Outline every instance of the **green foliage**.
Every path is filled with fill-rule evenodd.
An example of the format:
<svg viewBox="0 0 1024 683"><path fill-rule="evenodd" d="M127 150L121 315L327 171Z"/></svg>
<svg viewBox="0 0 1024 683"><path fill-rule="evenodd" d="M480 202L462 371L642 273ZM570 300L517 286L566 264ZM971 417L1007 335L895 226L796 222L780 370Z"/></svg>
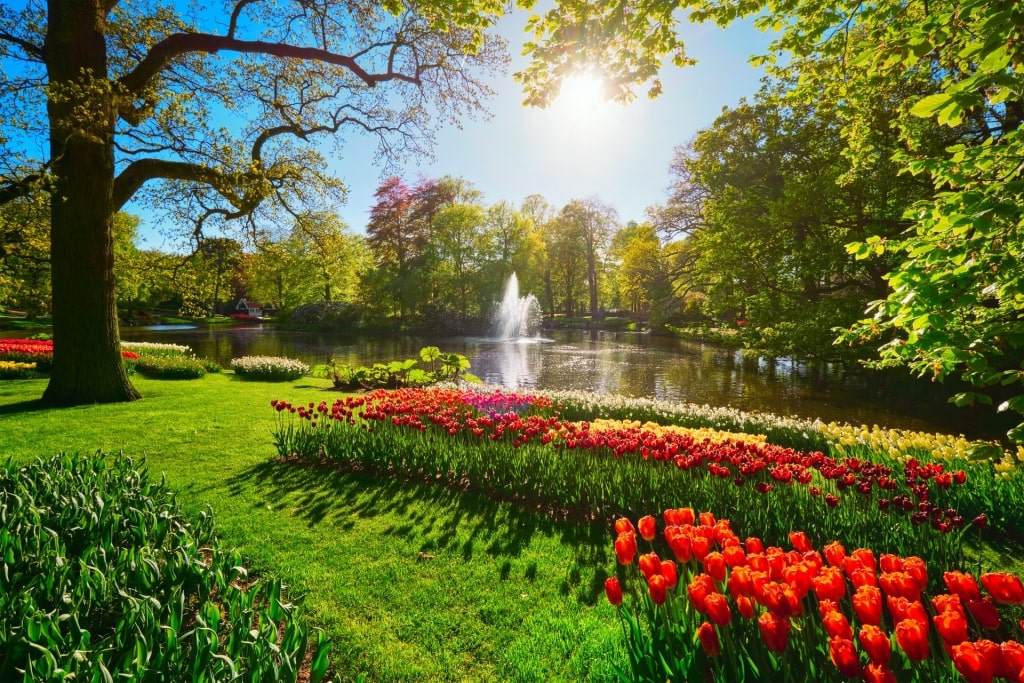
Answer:
<svg viewBox="0 0 1024 683"><path fill-rule="evenodd" d="M327 364L315 366L311 372L312 376L330 379L335 389L343 391L370 390L379 388L422 387L444 381L462 380L472 382L480 382L479 378L466 371L471 367L470 361L462 354L441 352L437 346L422 347L418 355L427 368L418 367L417 359L408 359L374 364L370 366L351 366L339 364L332 358Z"/></svg>
<svg viewBox="0 0 1024 683"><path fill-rule="evenodd" d="M253 581L236 553L221 550L213 533L213 518L205 512L193 520L184 515L164 482L156 482L129 458L80 457L61 455L20 467L9 463L0 472L0 558L0 634L0 679L53 680L66 678L189 681L230 680L251 681L297 681L308 647L314 648L310 680L321 681L326 673L328 642L319 631L312 640L295 606L284 602L281 581Z"/></svg>
<svg viewBox="0 0 1024 683"><path fill-rule="evenodd" d="M183 379L198 379L207 375L204 363L191 356L152 356L142 355L136 365L136 371L140 374L151 378L176 380Z"/></svg>

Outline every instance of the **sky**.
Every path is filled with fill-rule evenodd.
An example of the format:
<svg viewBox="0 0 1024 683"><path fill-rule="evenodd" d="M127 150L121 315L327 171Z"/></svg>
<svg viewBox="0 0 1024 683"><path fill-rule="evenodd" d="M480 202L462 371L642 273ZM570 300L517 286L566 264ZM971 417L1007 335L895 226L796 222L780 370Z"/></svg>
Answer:
<svg viewBox="0 0 1024 683"><path fill-rule="evenodd" d="M696 66L681 69L670 65L661 74L665 94L650 101L642 91L631 104L584 102L562 98L546 109L523 107L521 88L511 76L527 62L520 54L527 14L518 12L503 19L498 30L508 41L512 60L507 75L490 81L497 95L488 104L491 118L464 121L461 129L446 125L437 136L434 159L407 162L397 173L411 183L421 176L435 178L446 175L464 178L482 193L485 206L503 200L518 206L527 195L542 194L557 210L573 199L597 198L616 209L622 223L645 218L645 208L665 201L674 147L689 140L699 130L710 125L724 108L756 93L763 72L749 64L750 55L763 53L770 39L746 22L721 29L714 25L681 24L689 56L699 61ZM347 141L343 158L332 163L332 172L345 181L349 189L347 204L336 207L337 213L353 232L363 235L376 190L385 172L373 165L374 149L372 138L353 136ZM126 210L143 215L140 246L160 248L164 241L144 213L129 205Z"/></svg>

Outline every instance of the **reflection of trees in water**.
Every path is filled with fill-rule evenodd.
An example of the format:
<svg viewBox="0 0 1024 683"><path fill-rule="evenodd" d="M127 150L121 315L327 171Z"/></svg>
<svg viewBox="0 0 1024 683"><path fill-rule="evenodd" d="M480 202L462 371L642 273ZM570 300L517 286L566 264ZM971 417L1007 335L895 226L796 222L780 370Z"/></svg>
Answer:
<svg viewBox="0 0 1024 683"><path fill-rule="evenodd" d="M992 408L956 409L945 401L957 388L914 379L901 372L874 373L844 372L839 364L807 363L784 359L774 361L702 344L646 335L563 331L553 332L554 341L531 343L502 343L480 338L371 337L233 327L152 332L137 327L121 330L126 340L187 344L200 356L212 358L227 368L231 359L246 355L289 356L314 365L324 363L331 357L342 364L355 366L418 357L419 349L429 344L466 355L472 363L471 371L489 383L520 389L547 388L576 389L736 408L841 421L993 437L1006 430Z"/></svg>

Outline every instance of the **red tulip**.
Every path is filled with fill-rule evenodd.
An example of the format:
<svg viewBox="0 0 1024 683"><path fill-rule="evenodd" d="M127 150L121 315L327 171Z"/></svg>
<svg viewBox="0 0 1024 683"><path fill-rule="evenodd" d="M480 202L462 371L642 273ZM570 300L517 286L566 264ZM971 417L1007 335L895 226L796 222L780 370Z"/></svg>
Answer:
<svg viewBox="0 0 1024 683"><path fill-rule="evenodd" d="M701 526L710 527L715 527L716 521L714 514L710 512L700 512L698 518Z"/></svg>
<svg viewBox="0 0 1024 683"><path fill-rule="evenodd" d="M698 612L704 613L706 610L705 603L706 597L710 594L717 592L715 585L711 577L706 574L697 574L691 581L687 588L688 597L691 604Z"/></svg>
<svg viewBox="0 0 1024 683"><path fill-rule="evenodd" d="M738 545L730 545L723 549L722 554L727 565L731 568L746 566L746 554L742 547Z"/></svg>
<svg viewBox="0 0 1024 683"><path fill-rule="evenodd" d="M655 552L642 554L639 559L639 567L645 579L649 580L654 574L661 574L661 560Z"/></svg>
<svg viewBox="0 0 1024 683"><path fill-rule="evenodd" d="M742 595L752 596L753 586L752 579L750 571L745 567L741 566L733 569L729 574L727 585L729 592L735 599Z"/></svg>
<svg viewBox="0 0 1024 683"><path fill-rule="evenodd" d="M899 556L892 554L882 554L879 558L879 568L884 573L900 572L904 571L904 562Z"/></svg>
<svg viewBox="0 0 1024 683"><path fill-rule="evenodd" d="M726 562L723 554L717 551L713 551L706 554L703 559L704 570L713 579L718 582L724 581L726 576Z"/></svg>
<svg viewBox="0 0 1024 683"><path fill-rule="evenodd" d="M690 545L693 557L695 557L698 561L703 562L710 549L710 541L705 537L701 535L694 535L690 541Z"/></svg>
<svg viewBox="0 0 1024 683"><path fill-rule="evenodd" d="M984 656L976 644L969 641L952 646L951 653L954 665L964 678L970 683L991 683L993 676L991 664Z"/></svg>
<svg viewBox="0 0 1024 683"><path fill-rule="evenodd" d="M670 526L665 529L664 535L677 561L683 563L687 563L691 558L691 544L690 537L680 526Z"/></svg>
<svg viewBox="0 0 1024 683"><path fill-rule="evenodd" d="M815 592L819 600L828 600L839 601L845 596L846 590L845 580L841 570L836 567L826 567L821 569L819 574L812 581Z"/></svg>
<svg viewBox="0 0 1024 683"><path fill-rule="evenodd" d="M940 594L933 597L931 601L937 613L941 613L947 611L955 611L966 619L966 612L962 602L959 596L954 594Z"/></svg>
<svg viewBox="0 0 1024 683"><path fill-rule="evenodd" d="M655 605L661 605L667 600L667 583L665 577L660 574L654 574L648 580L648 585L651 598Z"/></svg>
<svg viewBox="0 0 1024 683"><path fill-rule="evenodd" d="M748 620L753 618L755 614L755 609L752 600L747 595L742 595L735 598L736 600L737 610L740 614L741 617Z"/></svg>
<svg viewBox="0 0 1024 683"><path fill-rule="evenodd" d="M719 593L710 593L705 597L704 604L705 610L708 616L713 622L719 626L726 626L731 620L732 614L726 597Z"/></svg>
<svg viewBox="0 0 1024 683"><path fill-rule="evenodd" d="M805 532L801 531L794 531L789 534L789 539L794 548L802 553L812 551L813 547Z"/></svg>
<svg viewBox="0 0 1024 683"><path fill-rule="evenodd" d="M618 535L615 542L615 550L618 562L623 565L631 565L637 552L637 546L635 536L632 532L623 532Z"/></svg>
<svg viewBox="0 0 1024 683"><path fill-rule="evenodd" d="M949 645L955 645L965 641L968 637L968 625L963 613L950 608L950 610L939 612L933 619L936 630L942 638L945 643Z"/></svg>
<svg viewBox="0 0 1024 683"><path fill-rule="evenodd" d="M888 596L901 597L911 600L920 600L921 588L917 582L908 572L899 571L880 574L878 578L879 584Z"/></svg>
<svg viewBox="0 0 1024 683"><path fill-rule="evenodd" d="M928 631L926 626L922 626L916 619L905 619L897 624L895 630L897 642L911 660L921 661L929 657L929 651Z"/></svg>
<svg viewBox="0 0 1024 683"><path fill-rule="evenodd" d="M788 636L791 626L790 622L787 618L778 616L770 612L765 612L758 620L758 626L767 647L772 651L781 653L788 647Z"/></svg>
<svg viewBox="0 0 1024 683"><path fill-rule="evenodd" d="M823 549L826 559L831 566L838 567L842 567L846 554L845 548L838 542L833 542L826 545Z"/></svg>
<svg viewBox="0 0 1024 683"><path fill-rule="evenodd" d="M868 585L864 585L858 588L852 599L854 611L861 623L878 626L881 622L882 608L881 591L876 587Z"/></svg>
<svg viewBox="0 0 1024 683"><path fill-rule="evenodd" d="M873 551L871 549L863 548L858 548L849 555L856 560L860 565L873 571L876 571L876 563Z"/></svg>
<svg viewBox="0 0 1024 683"><path fill-rule="evenodd" d="M957 571L951 572L945 572L943 576L945 584L950 592L959 596L964 603L966 603L972 600L977 600L980 596L980 589L973 575Z"/></svg>
<svg viewBox="0 0 1024 683"><path fill-rule="evenodd" d="M997 572L980 575L981 581L987 591L996 602L1003 604L1024 604L1024 585L1019 577L1009 573Z"/></svg>
<svg viewBox="0 0 1024 683"><path fill-rule="evenodd" d="M615 531L617 535L625 533L635 533L635 529L631 521L627 518L622 517L616 520L614 524Z"/></svg>
<svg viewBox="0 0 1024 683"><path fill-rule="evenodd" d="M999 627L1000 623L1000 617L997 609L992 601L989 597L986 596L977 600L967 600L967 608L982 627L988 629L995 629Z"/></svg>
<svg viewBox="0 0 1024 683"><path fill-rule="evenodd" d="M764 553L764 545L760 538L753 537L748 537L745 542L745 548L747 553Z"/></svg>
<svg viewBox="0 0 1024 683"><path fill-rule="evenodd" d="M721 643L717 633L713 626L707 622L703 622L697 632L698 638L705 653L709 656L718 656L721 652Z"/></svg>
<svg viewBox="0 0 1024 683"><path fill-rule="evenodd" d="M893 624L906 619L914 619L927 628L929 624L929 618L925 609L922 603L918 601L912 601L902 597L896 598L888 596L886 600L889 611L893 619Z"/></svg>
<svg viewBox="0 0 1024 683"><path fill-rule="evenodd" d="M850 677L859 676L861 672L860 660L855 645L852 640L838 637L832 637L829 643L831 660L843 675Z"/></svg>
<svg viewBox="0 0 1024 683"><path fill-rule="evenodd" d="M642 538L647 541L652 541L656 535L656 521L654 517L650 515L646 515L638 520L637 527Z"/></svg>
<svg viewBox="0 0 1024 683"><path fill-rule="evenodd" d="M913 578L920 590L924 590L927 586L928 582L927 567L923 559L912 555L911 557L903 558L904 570Z"/></svg>
<svg viewBox="0 0 1024 683"><path fill-rule="evenodd" d="M853 631L845 615L839 609L834 609L823 615L822 620L823 625L826 632L830 637L853 638Z"/></svg>
<svg viewBox="0 0 1024 683"><path fill-rule="evenodd" d="M881 664L869 663L865 668L863 672L863 677L864 683L898 683L895 674L886 666Z"/></svg>
<svg viewBox="0 0 1024 683"><path fill-rule="evenodd" d="M1011 680L1018 680L1024 668L1024 645L1012 640L1003 642L999 645L1002 662L997 673L1002 676Z"/></svg>
<svg viewBox="0 0 1024 683"><path fill-rule="evenodd" d="M888 664L891 656L891 643L890 639L879 627L865 624L860 629L858 633L858 639L863 649L873 663Z"/></svg>
<svg viewBox="0 0 1024 683"><path fill-rule="evenodd" d="M662 574L670 591L676 587L679 583L679 570L676 566L676 563L671 560L662 560Z"/></svg>
<svg viewBox="0 0 1024 683"><path fill-rule="evenodd" d="M623 592L618 578L614 577L609 577L605 582L605 589L609 602L614 606L620 606L623 600Z"/></svg>

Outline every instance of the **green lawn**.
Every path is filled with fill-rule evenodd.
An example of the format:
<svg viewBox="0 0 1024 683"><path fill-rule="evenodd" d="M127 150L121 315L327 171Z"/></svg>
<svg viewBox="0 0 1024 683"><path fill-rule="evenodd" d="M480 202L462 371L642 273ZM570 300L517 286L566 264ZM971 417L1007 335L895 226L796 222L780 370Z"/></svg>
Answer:
<svg viewBox="0 0 1024 683"><path fill-rule="evenodd" d="M350 680L364 672L371 681L511 680L526 681L610 680L614 665L626 666L616 614L603 596L603 581L614 564L610 530L553 522L512 505L434 487L274 463L272 397L298 401L332 400L326 379L280 384L243 381L227 373L181 382L133 379L145 398L135 403L51 410L38 404L46 380L0 382L0 453L21 461L58 452L119 452L145 459L151 472L164 474L187 508L212 507L224 545L240 548L251 568L282 577L302 597L314 623L325 629L333 640L332 664L339 680Z"/></svg>

